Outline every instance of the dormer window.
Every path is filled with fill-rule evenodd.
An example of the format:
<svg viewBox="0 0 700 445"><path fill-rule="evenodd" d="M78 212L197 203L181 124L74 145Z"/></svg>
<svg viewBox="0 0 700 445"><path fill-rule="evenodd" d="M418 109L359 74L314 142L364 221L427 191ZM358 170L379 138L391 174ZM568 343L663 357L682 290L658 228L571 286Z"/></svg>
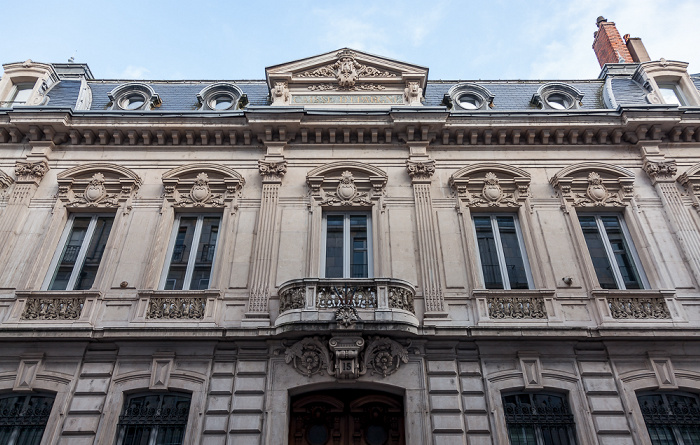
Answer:
<svg viewBox="0 0 700 445"><path fill-rule="evenodd" d="M677 83L658 83L659 90L661 94L662 99L664 103L682 106L686 105L686 101L684 99L683 94L679 87Z"/></svg>
<svg viewBox="0 0 700 445"><path fill-rule="evenodd" d="M473 110L479 109L481 105L482 100L473 94L464 94L458 97L458 102L459 106L464 109Z"/></svg>
<svg viewBox="0 0 700 445"><path fill-rule="evenodd" d="M462 110L471 111L486 109L493 106L494 95L488 90L480 85L469 83L462 83L452 87L445 96L444 104L453 104L453 110L458 111Z"/></svg>
<svg viewBox="0 0 700 445"><path fill-rule="evenodd" d="M8 101L6 105L7 107L11 107L15 105L25 105L28 101L32 93L34 86L34 82L22 82L14 85Z"/></svg>
<svg viewBox="0 0 700 445"><path fill-rule="evenodd" d="M562 110L567 109L571 106L571 98L563 94L551 94L546 99L547 103L551 108L556 109Z"/></svg>
<svg viewBox="0 0 700 445"><path fill-rule="evenodd" d="M227 83L218 83L207 86L196 95L202 110L220 111L234 110L247 104L247 98L237 86Z"/></svg>
<svg viewBox="0 0 700 445"><path fill-rule="evenodd" d="M142 83L131 83L118 86L108 94L113 110L123 110L127 111L148 110L153 109L160 106L161 102L160 98L150 86Z"/></svg>
<svg viewBox="0 0 700 445"><path fill-rule="evenodd" d="M580 107L583 94L574 87L570 85L562 83L549 83L541 86L533 96L531 102L536 105L545 110L563 110L576 109Z"/></svg>
<svg viewBox="0 0 700 445"><path fill-rule="evenodd" d="M632 79L639 83L649 93L645 96L650 104L663 104L679 106L695 106L700 104L700 94L694 84L687 71L688 63L666 60L662 58L658 61L641 63L636 70Z"/></svg>

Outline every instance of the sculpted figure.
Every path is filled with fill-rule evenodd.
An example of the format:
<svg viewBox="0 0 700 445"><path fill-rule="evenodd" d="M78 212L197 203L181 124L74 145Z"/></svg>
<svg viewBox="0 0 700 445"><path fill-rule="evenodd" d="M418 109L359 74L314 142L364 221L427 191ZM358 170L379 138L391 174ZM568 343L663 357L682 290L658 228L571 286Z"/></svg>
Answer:
<svg viewBox="0 0 700 445"><path fill-rule="evenodd" d="M289 90L287 82L275 82L274 88L271 92L272 105L288 105L290 97Z"/></svg>
<svg viewBox="0 0 700 445"><path fill-rule="evenodd" d="M423 91L418 82L412 82L408 82L406 87L404 90L404 94L407 105L421 105L421 99Z"/></svg>

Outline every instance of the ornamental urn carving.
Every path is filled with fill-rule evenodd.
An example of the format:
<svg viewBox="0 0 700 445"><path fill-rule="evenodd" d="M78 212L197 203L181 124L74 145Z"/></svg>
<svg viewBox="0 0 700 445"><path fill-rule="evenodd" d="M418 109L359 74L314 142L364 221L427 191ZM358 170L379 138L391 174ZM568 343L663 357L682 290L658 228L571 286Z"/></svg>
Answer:
<svg viewBox="0 0 700 445"><path fill-rule="evenodd" d="M354 183L354 179L352 175L349 171L344 171L341 176L341 181L337 188L337 195L343 200L347 201L351 199L355 196L357 192L357 188Z"/></svg>
<svg viewBox="0 0 700 445"><path fill-rule="evenodd" d="M589 198L593 200L598 202L603 201L607 197L608 193L606 188L602 183L602 179L596 172L590 172L588 179L589 185L587 191Z"/></svg>
<svg viewBox="0 0 700 445"><path fill-rule="evenodd" d="M96 202L105 196L106 192L104 185L104 181L105 179L103 173L96 173L92 178L85 190L84 195L85 199L90 202Z"/></svg>
<svg viewBox="0 0 700 445"><path fill-rule="evenodd" d="M484 198L490 201L496 201L501 198L502 194L502 190L499 184L499 181L496 175L490 172L486 174L485 180L486 178L485 184L482 191Z"/></svg>
<svg viewBox="0 0 700 445"><path fill-rule="evenodd" d="M206 173L200 173L197 177L193 186L190 193L193 200L199 202L203 202L209 197L211 192L208 183L208 177Z"/></svg>

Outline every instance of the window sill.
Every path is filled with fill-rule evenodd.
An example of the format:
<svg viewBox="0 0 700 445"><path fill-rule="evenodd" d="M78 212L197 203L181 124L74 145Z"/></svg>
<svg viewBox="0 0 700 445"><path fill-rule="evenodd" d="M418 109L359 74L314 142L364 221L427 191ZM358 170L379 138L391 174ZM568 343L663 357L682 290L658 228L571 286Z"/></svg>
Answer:
<svg viewBox="0 0 700 445"><path fill-rule="evenodd" d="M184 323L193 323L200 327L202 323L209 323L213 325L217 300L221 297L221 291L217 289L209 289L205 290L138 290L139 299L136 310L136 315L130 324L146 324L167 322L176 323L180 326Z"/></svg>
<svg viewBox="0 0 700 445"><path fill-rule="evenodd" d="M522 324L533 324L547 326L551 324L560 324L562 320L559 309L554 300L555 291L551 289L524 289L512 290L490 289L476 289L471 292L476 303L477 319L477 326L511 324L515 323Z"/></svg>
<svg viewBox="0 0 700 445"><path fill-rule="evenodd" d="M96 290L60 291L53 290L49 291L15 291L16 300L10 315L3 326L13 323L20 323L24 325L30 323L39 323L43 325L47 323L72 324L81 324L90 325L98 303L102 297L102 293Z"/></svg>
<svg viewBox="0 0 700 445"><path fill-rule="evenodd" d="M681 315L680 305L676 302L674 290L651 290L647 289L623 290L609 290L597 289L591 291L591 296L595 301L596 307L600 316L602 326L616 325L620 323L661 323L688 322Z"/></svg>

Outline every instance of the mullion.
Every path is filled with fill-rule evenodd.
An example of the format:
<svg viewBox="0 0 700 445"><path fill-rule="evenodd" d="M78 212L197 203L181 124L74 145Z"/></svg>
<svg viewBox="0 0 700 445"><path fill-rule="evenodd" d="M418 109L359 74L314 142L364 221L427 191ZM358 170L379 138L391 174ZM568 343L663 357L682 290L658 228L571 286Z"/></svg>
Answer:
<svg viewBox="0 0 700 445"><path fill-rule="evenodd" d="M347 278L351 277L351 261L352 249L350 243L351 243L350 224L350 214L344 214L343 217L343 277Z"/></svg>
<svg viewBox="0 0 700 445"><path fill-rule="evenodd" d="M79 274L81 272L87 251L94 233L97 222L97 217L93 216L90 221L77 256L72 272L65 290L73 290Z"/></svg>
<svg viewBox="0 0 700 445"><path fill-rule="evenodd" d="M595 215L595 219L602 242L609 259L609 263L614 277L620 290L626 290L625 284L617 263L615 255L606 230L599 215Z"/></svg>
<svg viewBox="0 0 700 445"><path fill-rule="evenodd" d="M190 249L182 290L189 290L191 286L191 281L194 270L194 266L196 261L197 252L199 244L199 240L201 236L203 221L203 217L201 214L197 219L192 239L192 245Z"/></svg>
<svg viewBox="0 0 700 445"><path fill-rule="evenodd" d="M490 217L489 216L496 249L500 272L503 288L505 290L511 290L510 282L507 271L507 265L506 265L500 233L496 217L492 215Z"/></svg>

